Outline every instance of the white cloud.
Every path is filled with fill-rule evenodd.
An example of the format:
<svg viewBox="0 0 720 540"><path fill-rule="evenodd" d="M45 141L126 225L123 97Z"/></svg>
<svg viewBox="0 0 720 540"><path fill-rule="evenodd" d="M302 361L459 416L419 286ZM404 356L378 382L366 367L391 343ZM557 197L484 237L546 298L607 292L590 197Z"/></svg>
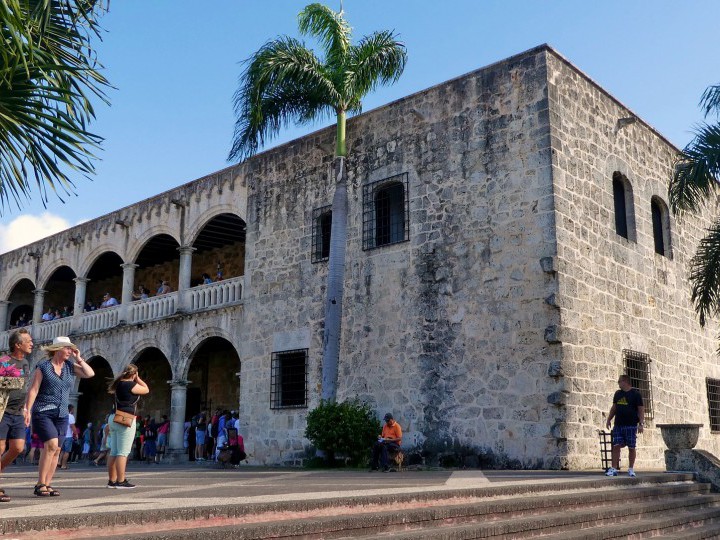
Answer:
<svg viewBox="0 0 720 540"><path fill-rule="evenodd" d="M0 253L4 253L64 230L72 226L66 219L48 212L45 212L39 215L23 215L16 218L7 224L0 224Z"/></svg>

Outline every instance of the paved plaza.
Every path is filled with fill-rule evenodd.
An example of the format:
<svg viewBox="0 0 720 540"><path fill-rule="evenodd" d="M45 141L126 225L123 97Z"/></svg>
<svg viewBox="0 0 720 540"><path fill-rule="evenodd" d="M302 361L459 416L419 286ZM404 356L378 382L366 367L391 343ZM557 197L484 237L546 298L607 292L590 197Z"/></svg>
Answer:
<svg viewBox="0 0 720 540"><path fill-rule="evenodd" d="M405 470L401 472L382 473L363 470L317 470L244 467L237 469L220 469L212 464L150 465L131 463L128 469L128 479L139 487L131 490L111 490L106 487L107 477L104 469L79 464L58 472L52 485L63 493L60 497L35 497L32 492L36 477L36 468L27 465L13 466L3 473L1 484L13 501L0 506L0 523L15 520L54 523L72 516L86 523L102 525L103 516L133 510L152 516L152 520L192 519L188 512L208 511L216 507L257 505L267 508L280 504L284 510L301 507L303 501L335 500L347 497L364 497L495 486L529 482L536 483L554 480L571 481L603 476L600 471L577 472L557 471L491 471ZM6 534L6 538L35 538L43 533ZM64 538L97 537L97 531L88 531L85 537L80 531ZM174 526L189 527L187 523Z"/></svg>

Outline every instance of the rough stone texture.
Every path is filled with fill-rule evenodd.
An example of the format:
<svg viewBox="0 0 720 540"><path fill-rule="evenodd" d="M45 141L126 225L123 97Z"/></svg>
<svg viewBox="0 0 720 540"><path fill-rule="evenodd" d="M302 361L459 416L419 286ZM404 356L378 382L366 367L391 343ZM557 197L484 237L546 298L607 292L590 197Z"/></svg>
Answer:
<svg viewBox="0 0 720 540"><path fill-rule="evenodd" d="M379 415L391 410L404 429L406 453L432 464L440 460L509 468L599 468L598 438L622 364L623 348L650 355L655 421L700 423L707 415L704 378L720 377L715 354L716 323L700 330L690 303L686 266L708 221L703 217L671 222L672 258L654 254L649 198L664 198L675 149L641 120L618 129L617 120L633 114L548 47L540 47L354 118L348 124L349 225L339 388L339 399L358 397L373 404ZM226 275L244 274L243 305L76 337L84 350L107 358L113 371L153 346L163 354L172 379L190 379L225 403L232 400L235 372L242 371L238 399L246 447L253 463L298 465L309 454L304 434L307 408L270 409L271 353L294 349L309 349L308 408L319 403L326 263L311 263L312 210L331 204L334 187L331 176L334 129L325 129L258 155L247 162L102 217L0 257L0 299L9 299L17 284L17 298L28 304L28 283L42 288L63 264L84 278L98 256L110 251L131 263L154 236L167 233L181 245L192 245L205 223L220 213L231 212L246 221L246 241L193 259L193 279L203 271L213 274L218 259L226 260ZM401 174L408 176L409 240L363 252L363 185ZM628 178L634 193L636 233L632 242L621 238L614 231L612 176L616 170ZM238 353L240 365L230 374L233 354L205 364L192 363L203 343L214 336L226 339ZM660 435L651 421L640 441L638 467L659 467L663 459ZM159 276L177 280L178 264L174 262L136 270L136 282L151 287ZM716 452L717 442L706 432L699 444ZM89 283L90 295L118 284ZM150 409L159 410L163 403L147 402ZM188 201L184 210L172 200Z"/></svg>

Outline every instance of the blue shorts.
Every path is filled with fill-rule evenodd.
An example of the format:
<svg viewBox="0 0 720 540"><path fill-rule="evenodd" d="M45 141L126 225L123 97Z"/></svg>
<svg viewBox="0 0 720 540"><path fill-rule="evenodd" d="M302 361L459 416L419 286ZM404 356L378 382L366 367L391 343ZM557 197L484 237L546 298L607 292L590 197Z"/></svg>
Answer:
<svg viewBox="0 0 720 540"><path fill-rule="evenodd" d="M0 423L0 440L7 440L20 439L25 440L26 436L24 416L15 414L5 413Z"/></svg>
<svg viewBox="0 0 720 540"><path fill-rule="evenodd" d="M148 457L155 457L157 452L156 449L156 441L154 440L147 440L149 441L145 441L144 446L145 456Z"/></svg>
<svg viewBox="0 0 720 540"><path fill-rule="evenodd" d="M196 445L204 445L205 443L206 435L206 431L196 431Z"/></svg>
<svg viewBox="0 0 720 540"><path fill-rule="evenodd" d="M612 431L612 446L626 446L633 450L636 446L637 426L615 426Z"/></svg>
<svg viewBox="0 0 720 540"><path fill-rule="evenodd" d="M66 437L63 442L62 445L61 449L62 451L67 453L71 453L73 444L73 440L72 437Z"/></svg>
<svg viewBox="0 0 720 540"><path fill-rule="evenodd" d="M62 446L67 432L69 416L60 417L57 409L47 411L33 412L32 417L32 431L37 434L41 441L44 443L52 439L58 439L58 446Z"/></svg>
<svg viewBox="0 0 720 540"><path fill-rule="evenodd" d="M165 447L167 443L167 434L165 433L160 433L158 434L157 445L159 447Z"/></svg>

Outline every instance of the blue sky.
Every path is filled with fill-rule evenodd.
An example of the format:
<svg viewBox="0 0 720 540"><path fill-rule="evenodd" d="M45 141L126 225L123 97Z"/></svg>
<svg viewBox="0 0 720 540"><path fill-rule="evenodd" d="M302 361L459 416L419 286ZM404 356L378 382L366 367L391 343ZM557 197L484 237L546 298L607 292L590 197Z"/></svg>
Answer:
<svg viewBox="0 0 720 540"><path fill-rule="evenodd" d="M78 222L93 218L226 167L234 123L232 99L241 69L240 64L267 40L281 34L297 36L297 14L307 2L284 0L210 0L203 2L184 0L113 0L103 22L105 34L97 48L107 76L117 89L110 91L111 107L99 105L93 131L106 138L94 181L77 179L77 194L64 204L52 195L45 210L37 196L20 210L10 206L0 218L0 253ZM364 108L368 110L543 43L550 45L679 147L690 141L692 127L703 119L697 104L705 87L720 82L720 60L717 23L720 18L720 1L591 1L375 0L344 0L344 9L357 38L378 29L394 29L408 48L409 60L404 76L396 85L381 89L365 99ZM287 129L270 147L332 123L327 119L315 126ZM339 0L326 3L338 10Z"/></svg>

